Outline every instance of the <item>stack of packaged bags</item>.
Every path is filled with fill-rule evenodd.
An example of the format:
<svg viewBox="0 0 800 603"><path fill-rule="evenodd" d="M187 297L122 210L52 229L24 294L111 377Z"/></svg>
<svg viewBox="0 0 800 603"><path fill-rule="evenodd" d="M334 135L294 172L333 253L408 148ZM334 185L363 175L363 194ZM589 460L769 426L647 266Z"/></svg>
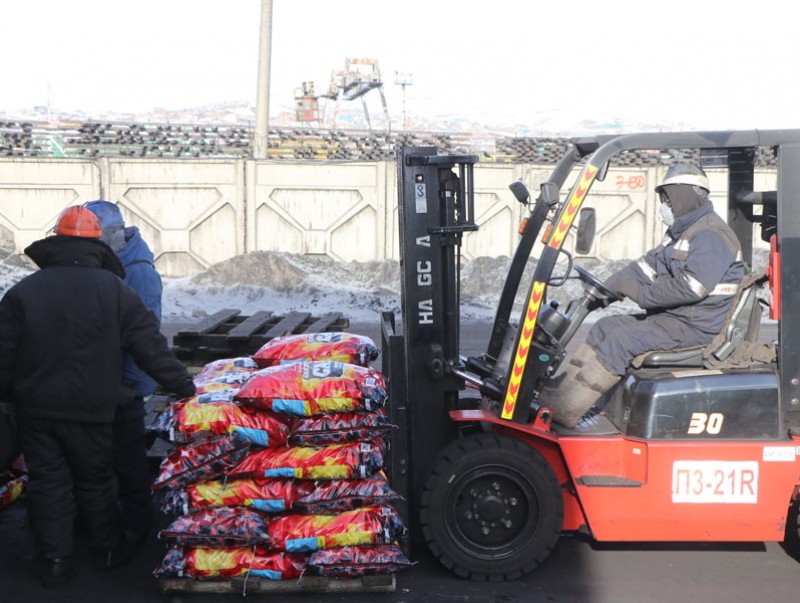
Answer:
<svg viewBox="0 0 800 603"><path fill-rule="evenodd" d="M392 427L384 412L388 400L384 376L368 366L379 354L370 338L344 333L317 333L274 338L251 357L220 360L207 364L195 378L197 395L172 404L150 428L177 444L164 461L153 489L165 489L162 510L180 516L158 535L172 546L155 572L156 577L188 577L198 580L223 580L242 575L283 580L310 574L341 578L395 572L411 566L395 542L405 529L391 502L398 499L382 470Z"/></svg>

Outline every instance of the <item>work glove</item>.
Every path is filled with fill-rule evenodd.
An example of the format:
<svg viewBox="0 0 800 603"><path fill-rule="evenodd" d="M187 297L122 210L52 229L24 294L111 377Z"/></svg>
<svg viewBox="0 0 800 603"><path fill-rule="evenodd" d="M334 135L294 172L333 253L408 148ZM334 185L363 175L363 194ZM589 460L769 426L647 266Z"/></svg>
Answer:
<svg viewBox="0 0 800 603"><path fill-rule="evenodd" d="M640 287L637 281L631 278L615 273L604 284L606 288L618 295L626 297L636 301L638 300L639 290Z"/></svg>
<svg viewBox="0 0 800 603"><path fill-rule="evenodd" d="M173 388L173 392L181 399L190 397L195 395L196 389L195 385L191 377L187 377L180 385L179 387Z"/></svg>

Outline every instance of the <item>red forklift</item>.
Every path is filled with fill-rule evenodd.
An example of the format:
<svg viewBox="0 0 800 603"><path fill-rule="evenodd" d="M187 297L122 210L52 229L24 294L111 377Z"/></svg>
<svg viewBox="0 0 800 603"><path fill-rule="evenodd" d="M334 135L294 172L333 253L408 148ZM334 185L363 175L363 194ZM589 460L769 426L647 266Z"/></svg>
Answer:
<svg viewBox="0 0 800 603"><path fill-rule="evenodd" d="M383 371L388 375L394 431L389 461L392 484L406 500L399 508L412 532L407 547L424 542L439 561L457 575L477 581L514 580L537 568L547 557L563 532L583 533L599 542L785 542L789 551L797 555L800 487L800 336L800 313L791 312L800 300L800 274L787 259L800 256L800 130L636 134L573 139L532 203L522 182L509 187L529 211L499 301L485 353L468 358L459 354L461 245L466 232L474 231L474 155L440 155L431 147L402 148L397 156L402 284L402 328L390 311L382 314ZM554 424L551 410L537 402L539 393L567 356L567 346L590 311L615 301L615 295L563 248L569 232L576 229L575 255L590 251L595 231L595 209L582 206L595 182L603 180L613 162L655 151L668 157L685 157L727 172L727 220L740 239L745 260L752 258L754 230L771 246L764 291L768 292L770 317L779 321L774 361L726 366L724 361L746 342L756 342L763 304L756 294L757 284L741 286L725 328L709 347L650 353L605 396L603 411L586 417L573 429ZM511 317L525 266L537 241L543 245L521 315ZM569 278L580 279L582 295L564 305L548 299L548 290ZM754 191L756 166L767 159L777 167L777 190Z"/></svg>

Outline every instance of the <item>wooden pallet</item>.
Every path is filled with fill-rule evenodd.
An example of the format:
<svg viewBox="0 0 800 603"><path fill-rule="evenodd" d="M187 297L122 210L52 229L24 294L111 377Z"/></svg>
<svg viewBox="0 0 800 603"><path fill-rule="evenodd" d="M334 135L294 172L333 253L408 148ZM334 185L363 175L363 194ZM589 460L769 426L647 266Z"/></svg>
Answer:
<svg viewBox="0 0 800 603"><path fill-rule="evenodd" d="M159 578L159 586L163 593L179 593L193 592L250 595L262 594L269 595L294 592L303 593L358 592L394 592L396 588L395 574L388 575L366 576L360 578L343 580L317 576L305 576L297 580L277 581L258 578L249 578L239 577L226 581L197 581L187 578Z"/></svg>
<svg viewBox="0 0 800 603"><path fill-rule="evenodd" d="M341 331L349 327L350 321L339 312L333 312L317 317L305 312L291 312L283 316L277 315L270 311L260 311L250 316L241 316L238 309L223 309L195 324L179 331L173 338L173 351L178 358L188 365L200 366L217 359L251 355L270 340L276 337L294 334Z"/></svg>

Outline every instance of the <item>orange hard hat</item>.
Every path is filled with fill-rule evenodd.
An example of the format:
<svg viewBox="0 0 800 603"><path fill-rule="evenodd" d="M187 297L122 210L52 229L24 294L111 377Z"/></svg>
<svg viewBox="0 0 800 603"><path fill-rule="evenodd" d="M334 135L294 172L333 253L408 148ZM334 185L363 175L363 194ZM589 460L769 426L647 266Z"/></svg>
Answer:
<svg viewBox="0 0 800 603"><path fill-rule="evenodd" d="M56 234L78 237L93 238L100 238L102 233L99 221L95 214L91 211L81 206L70 206L63 210L59 216L54 230Z"/></svg>

